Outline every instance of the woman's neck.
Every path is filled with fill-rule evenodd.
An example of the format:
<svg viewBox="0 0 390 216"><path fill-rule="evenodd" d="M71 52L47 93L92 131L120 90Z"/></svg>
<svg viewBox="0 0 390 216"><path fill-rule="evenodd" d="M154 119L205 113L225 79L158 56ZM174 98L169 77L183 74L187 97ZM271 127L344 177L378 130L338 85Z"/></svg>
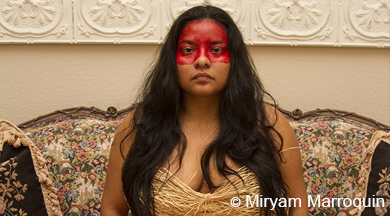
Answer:
<svg viewBox="0 0 390 216"><path fill-rule="evenodd" d="M181 119L185 122L189 122L198 123L199 125L219 123L219 113L220 101L220 97L197 97L185 96L184 99L184 109L181 115Z"/></svg>

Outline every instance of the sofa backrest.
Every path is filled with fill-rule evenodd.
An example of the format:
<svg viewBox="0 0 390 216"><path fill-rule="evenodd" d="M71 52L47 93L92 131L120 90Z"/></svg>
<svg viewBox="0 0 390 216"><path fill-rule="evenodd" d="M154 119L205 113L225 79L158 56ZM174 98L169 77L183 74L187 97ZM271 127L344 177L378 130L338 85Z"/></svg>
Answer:
<svg viewBox="0 0 390 216"><path fill-rule="evenodd" d="M106 120L98 117L85 114L74 114L57 118L51 121L43 122L35 126L25 129L25 133L40 150L43 156L46 160L46 165L57 192L58 199L62 212L67 215L99 215L102 194L104 187L110 148L115 133L123 118L115 120Z"/></svg>
<svg viewBox="0 0 390 216"><path fill-rule="evenodd" d="M20 125L26 134L39 149L46 160L47 169L57 191L58 199L62 212L67 215L99 215L107 168L109 160L109 152L114 135L120 123L131 108L120 112L113 109L106 112L93 108L77 108L56 112ZM330 206L321 201L325 198L354 198L356 194L356 187L363 153L367 146L373 133L379 129L390 129L385 126L373 121L367 124L367 119L363 117L363 121L358 121L357 115L352 114L353 118L323 111L328 115L323 116L320 111L308 115L281 110L288 119L296 135L300 145L303 164L304 177L310 204L315 205L310 208L311 215L346 214L354 206L334 205Z"/></svg>
<svg viewBox="0 0 390 216"><path fill-rule="evenodd" d="M344 204L343 200L347 198L351 199L355 198L357 190L357 181L359 176L360 166L363 161L362 157L364 152L369 144L372 134L376 131L372 127L360 124L354 121L336 117L316 117L302 121L291 121L290 123L294 130L298 140L301 150L301 155L303 164L304 178L309 199L309 211L314 215L323 215L323 213L333 213L339 216L341 212L347 213L355 207L348 202ZM326 200L334 200L340 198L340 202L331 203L327 203Z"/></svg>

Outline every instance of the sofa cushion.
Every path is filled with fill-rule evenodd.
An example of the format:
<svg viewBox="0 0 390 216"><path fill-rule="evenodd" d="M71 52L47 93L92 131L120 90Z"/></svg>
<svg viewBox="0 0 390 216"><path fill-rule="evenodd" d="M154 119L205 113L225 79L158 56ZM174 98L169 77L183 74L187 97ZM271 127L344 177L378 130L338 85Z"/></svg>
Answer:
<svg viewBox="0 0 390 216"><path fill-rule="evenodd" d="M354 207L341 203L332 204L332 198L355 198L357 187L356 181L358 177L362 160L362 156L369 143L370 138L375 131L372 127L359 123L355 121L339 117L312 117L304 120L294 121L290 121L290 124L293 128L297 137L300 146L303 165L304 178L309 198L309 207L310 215L348 215L348 212Z"/></svg>
<svg viewBox="0 0 390 216"><path fill-rule="evenodd" d="M390 194L389 196L390 188L390 134L383 131L378 131L373 136L369 146L364 154L362 168L359 175L359 192L356 198L361 198L363 204L351 211L351 214L356 215L388 215L390 212Z"/></svg>
<svg viewBox="0 0 390 216"><path fill-rule="evenodd" d="M27 136L32 140L34 144L41 152L46 161L50 176L57 190L57 194L62 213L68 215L99 215L100 211L102 194L104 187L110 148L116 130L123 118L113 121L107 121L99 117L83 114L74 114L48 121L29 128L25 130Z"/></svg>
<svg viewBox="0 0 390 216"><path fill-rule="evenodd" d="M62 215L59 209L59 205L55 194L56 192L54 185L48 176L45 160L40 153L40 152L19 128L7 121L0 120L0 209L0 215L19 215L23 216L28 215Z"/></svg>

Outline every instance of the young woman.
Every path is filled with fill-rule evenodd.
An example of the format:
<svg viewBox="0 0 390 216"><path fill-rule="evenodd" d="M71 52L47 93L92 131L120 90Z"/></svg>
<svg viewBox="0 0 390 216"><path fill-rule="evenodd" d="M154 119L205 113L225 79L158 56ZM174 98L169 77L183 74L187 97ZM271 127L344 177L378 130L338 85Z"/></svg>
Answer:
<svg viewBox="0 0 390 216"><path fill-rule="evenodd" d="M294 133L283 115L274 107L263 102L266 95L273 99L264 90L238 28L228 14L218 8L210 6L199 6L186 11L174 22L167 36L158 60L146 79L135 110L126 117L117 132L110 153L110 158L101 211L103 216L126 215L130 209L133 215L297 215L301 216L308 215L307 197L303 180L300 150ZM301 201L294 205L283 203L282 198L294 198Z"/></svg>

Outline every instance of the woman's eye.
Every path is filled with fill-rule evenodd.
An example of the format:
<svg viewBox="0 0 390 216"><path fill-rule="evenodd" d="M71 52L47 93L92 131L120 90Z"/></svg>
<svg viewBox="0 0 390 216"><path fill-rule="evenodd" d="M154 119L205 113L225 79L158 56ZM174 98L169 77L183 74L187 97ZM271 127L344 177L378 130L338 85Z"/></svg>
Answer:
<svg viewBox="0 0 390 216"><path fill-rule="evenodd" d="M190 48L184 48L182 51L182 53L187 54L191 53L193 50Z"/></svg>
<svg viewBox="0 0 390 216"><path fill-rule="evenodd" d="M219 54L223 52L223 49L219 48L215 48L211 50L213 51L211 52Z"/></svg>

